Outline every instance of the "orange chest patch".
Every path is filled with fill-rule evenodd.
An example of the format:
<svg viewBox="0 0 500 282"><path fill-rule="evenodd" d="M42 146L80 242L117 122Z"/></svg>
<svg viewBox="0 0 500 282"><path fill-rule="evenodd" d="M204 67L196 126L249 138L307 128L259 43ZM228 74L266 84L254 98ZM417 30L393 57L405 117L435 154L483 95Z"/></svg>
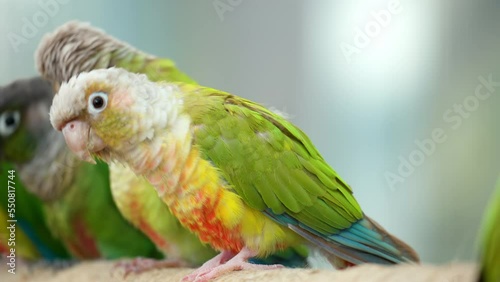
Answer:
<svg viewBox="0 0 500 282"><path fill-rule="evenodd" d="M172 211L177 217L182 224L198 236L202 242L210 244L214 249L221 250L228 250L234 252L239 252L244 246L244 242L241 235L239 226L232 228L228 228L216 214L216 208L219 203L217 196L215 201L210 201L207 196L197 195L195 202L189 201L192 206L187 217L181 210L187 203L180 203L172 207Z"/></svg>

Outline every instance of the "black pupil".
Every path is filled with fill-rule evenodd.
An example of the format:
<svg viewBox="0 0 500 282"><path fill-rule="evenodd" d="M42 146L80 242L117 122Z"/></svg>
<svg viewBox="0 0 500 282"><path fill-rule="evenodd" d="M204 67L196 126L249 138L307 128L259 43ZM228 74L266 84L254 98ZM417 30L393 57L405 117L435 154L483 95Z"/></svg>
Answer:
<svg viewBox="0 0 500 282"><path fill-rule="evenodd" d="M5 123L7 126L11 126L15 124L15 120L14 116L10 115L12 116L8 116L5 121Z"/></svg>
<svg viewBox="0 0 500 282"><path fill-rule="evenodd" d="M92 103L94 107L94 108L98 109L102 107L103 107L104 103L104 102L103 98L98 96L99 97L94 97L92 101Z"/></svg>

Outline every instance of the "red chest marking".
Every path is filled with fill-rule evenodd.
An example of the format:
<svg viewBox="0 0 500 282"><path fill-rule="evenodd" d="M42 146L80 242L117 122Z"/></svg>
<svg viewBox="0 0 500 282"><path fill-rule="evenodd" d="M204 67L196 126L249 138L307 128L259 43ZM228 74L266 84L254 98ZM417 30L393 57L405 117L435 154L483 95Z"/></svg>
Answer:
<svg viewBox="0 0 500 282"><path fill-rule="evenodd" d="M91 234L88 233L85 224L81 218L75 218L74 220L73 228L76 236L75 240L69 241L69 247L74 255L80 258L85 259L99 258L101 256L94 239Z"/></svg>
<svg viewBox="0 0 500 282"><path fill-rule="evenodd" d="M199 207L192 209L189 217L188 218L184 216L179 217L181 223L193 232L198 235L201 241L211 244L215 249L222 250L228 250L234 252L239 252L244 246L244 244L239 231L239 225L233 229L227 228L216 214L215 211L219 203L220 195L215 196L216 201L211 203L209 199L201 193L198 193ZM223 192L220 190L219 194ZM174 213L177 211L173 209Z"/></svg>

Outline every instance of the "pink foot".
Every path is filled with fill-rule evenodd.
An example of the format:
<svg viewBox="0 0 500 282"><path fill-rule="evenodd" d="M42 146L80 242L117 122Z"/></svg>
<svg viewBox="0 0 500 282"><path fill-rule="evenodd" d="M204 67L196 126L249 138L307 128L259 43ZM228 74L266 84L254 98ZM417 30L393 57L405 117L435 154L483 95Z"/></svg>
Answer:
<svg viewBox="0 0 500 282"><path fill-rule="evenodd" d="M186 281L205 282L217 278L224 274L234 271L239 270L266 270L282 268L282 265L260 265L249 263L248 259L255 256L256 254L248 249L244 248L236 255L230 258L226 262L219 260L221 262L217 264L210 261L205 264L197 270L182 279ZM210 262L210 265L207 264Z"/></svg>
<svg viewBox="0 0 500 282"><path fill-rule="evenodd" d="M144 272L155 269L167 268L180 267L187 267L188 265L187 263L179 259L171 259L157 260L146 258L137 257L131 260L127 260L121 261L115 264L114 268L123 268L124 272L123 277L125 277L132 273L136 274Z"/></svg>
<svg viewBox="0 0 500 282"><path fill-rule="evenodd" d="M236 254L233 253L228 251L224 251L219 254L206 262L200 267L199 268L183 278L182 281L187 282L193 281L200 275L209 272L210 270L215 268L225 263L236 255Z"/></svg>

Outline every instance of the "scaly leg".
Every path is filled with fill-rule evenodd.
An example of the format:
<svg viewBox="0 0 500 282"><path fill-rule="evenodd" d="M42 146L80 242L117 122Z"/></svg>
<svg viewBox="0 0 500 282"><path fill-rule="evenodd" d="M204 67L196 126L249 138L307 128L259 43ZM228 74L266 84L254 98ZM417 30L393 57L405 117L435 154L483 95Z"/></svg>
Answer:
<svg viewBox="0 0 500 282"><path fill-rule="evenodd" d="M187 282L193 281L200 275L207 273L213 269L225 263L231 259L236 255L232 252L228 251L222 251L221 253L206 262L200 267L188 275L183 278L182 281Z"/></svg>

